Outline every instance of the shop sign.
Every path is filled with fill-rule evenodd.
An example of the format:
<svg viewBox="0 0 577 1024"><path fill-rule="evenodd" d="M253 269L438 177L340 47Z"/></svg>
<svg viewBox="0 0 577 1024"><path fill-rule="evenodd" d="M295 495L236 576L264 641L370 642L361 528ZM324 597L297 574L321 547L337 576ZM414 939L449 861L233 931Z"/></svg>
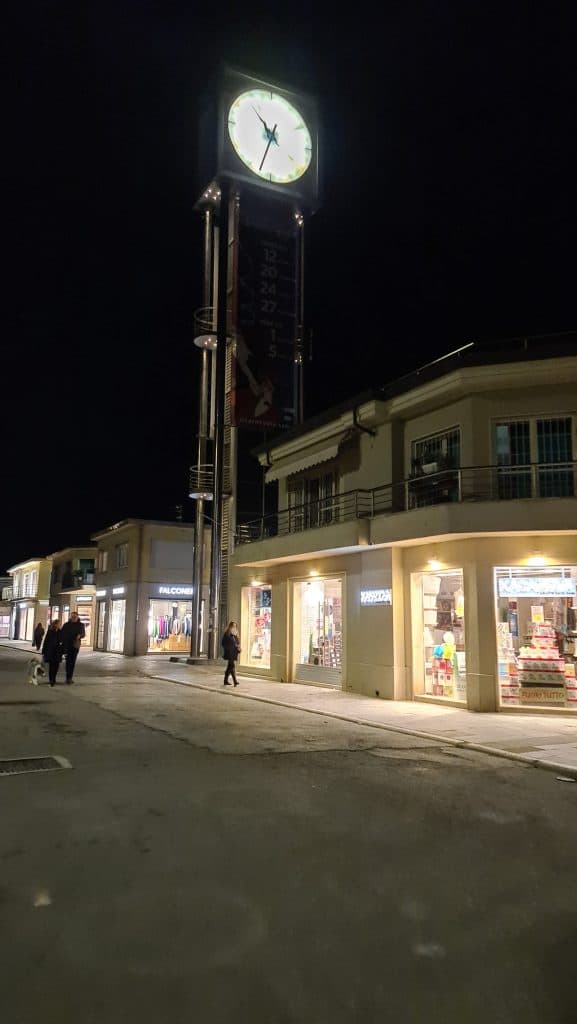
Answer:
<svg viewBox="0 0 577 1024"><path fill-rule="evenodd" d="M388 605L392 605L392 588L381 588L379 589L362 589L360 592L360 600L361 606Z"/></svg>
<svg viewBox="0 0 577 1024"><path fill-rule="evenodd" d="M153 596L164 597L191 597L193 593L193 586L181 584L177 585L159 584L152 588Z"/></svg>
<svg viewBox="0 0 577 1024"><path fill-rule="evenodd" d="M117 596L124 595L125 591L125 587L123 586L119 586L117 587L113 587L112 590L112 594L113 596Z"/></svg>
<svg viewBox="0 0 577 1024"><path fill-rule="evenodd" d="M538 577L528 577L510 578L506 577L498 579L498 593L500 597L512 598L529 597L574 597L577 592L577 585L575 580L569 577L550 578Z"/></svg>
<svg viewBox="0 0 577 1024"><path fill-rule="evenodd" d="M75 599L77 604L82 603L86 604L87 603L91 603L92 601L92 597L90 596L79 596Z"/></svg>
<svg viewBox="0 0 577 1024"><path fill-rule="evenodd" d="M107 592L106 589L100 589L95 591L95 596L98 598L102 598L106 597Z"/></svg>

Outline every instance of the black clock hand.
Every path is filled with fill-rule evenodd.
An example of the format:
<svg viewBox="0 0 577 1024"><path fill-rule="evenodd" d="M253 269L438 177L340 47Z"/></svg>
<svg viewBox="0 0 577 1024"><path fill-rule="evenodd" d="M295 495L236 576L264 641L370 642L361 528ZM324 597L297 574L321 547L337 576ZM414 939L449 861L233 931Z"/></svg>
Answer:
<svg viewBox="0 0 577 1024"><path fill-rule="evenodd" d="M272 130L269 134L269 140L259 167L259 171L261 171L269 149L271 144L273 140L278 144L275 133L277 128L277 124L275 124Z"/></svg>
<svg viewBox="0 0 577 1024"><path fill-rule="evenodd" d="M264 126L267 135L269 134L269 130L265 120L264 119L258 112L254 106L252 108L257 115L258 118L260 119Z"/></svg>

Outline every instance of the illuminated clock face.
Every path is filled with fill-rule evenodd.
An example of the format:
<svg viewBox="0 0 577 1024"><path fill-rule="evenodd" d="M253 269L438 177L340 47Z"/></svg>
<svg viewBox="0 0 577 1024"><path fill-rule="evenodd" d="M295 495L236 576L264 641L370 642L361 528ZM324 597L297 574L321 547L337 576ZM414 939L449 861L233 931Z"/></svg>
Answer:
<svg viewBox="0 0 577 1024"><path fill-rule="evenodd" d="M239 94L230 107L228 119L228 132L235 151L244 164L258 177L276 184L286 184L297 180L307 171L311 160L312 150L311 136L304 119L297 109L283 97L269 90L255 89Z"/></svg>

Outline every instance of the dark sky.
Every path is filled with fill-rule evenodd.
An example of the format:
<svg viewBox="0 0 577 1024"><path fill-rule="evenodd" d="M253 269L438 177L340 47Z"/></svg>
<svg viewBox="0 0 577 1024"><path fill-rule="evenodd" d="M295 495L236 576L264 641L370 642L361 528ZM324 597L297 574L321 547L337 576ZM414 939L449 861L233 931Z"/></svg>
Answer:
<svg viewBox="0 0 577 1024"><path fill-rule="evenodd" d="M87 540L90 532L129 515L173 516L175 503L184 502L187 519L193 510L186 497L187 469L193 452L196 363L191 331L192 313L200 304L201 221L193 209L197 101L219 59L318 95L322 111L324 202L308 228L307 315L314 332L314 360L307 369L306 409L309 415L376 382L384 382L471 340L575 329L576 87L572 6L398 2L373 13L357 4L339 16L336 4L214 5L189 2L105 1L96 5L23 4L6 32L9 80L4 166L6 200L4 340L1 359L2 499L0 570L17 560Z"/></svg>

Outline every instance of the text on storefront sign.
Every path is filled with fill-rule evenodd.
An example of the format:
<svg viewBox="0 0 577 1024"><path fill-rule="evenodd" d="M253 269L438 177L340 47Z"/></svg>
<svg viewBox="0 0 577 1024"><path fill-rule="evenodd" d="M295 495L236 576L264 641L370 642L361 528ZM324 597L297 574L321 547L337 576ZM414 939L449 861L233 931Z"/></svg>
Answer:
<svg viewBox="0 0 577 1024"><path fill-rule="evenodd" d="M360 591L360 602L362 606L383 605L392 605L392 592L391 588L381 588L379 589L365 589Z"/></svg>
<svg viewBox="0 0 577 1024"><path fill-rule="evenodd" d="M525 597L572 597L576 595L577 589L576 581L569 577L559 578L522 577L520 578L502 578L498 580L498 592L500 597L514 598Z"/></svg>

